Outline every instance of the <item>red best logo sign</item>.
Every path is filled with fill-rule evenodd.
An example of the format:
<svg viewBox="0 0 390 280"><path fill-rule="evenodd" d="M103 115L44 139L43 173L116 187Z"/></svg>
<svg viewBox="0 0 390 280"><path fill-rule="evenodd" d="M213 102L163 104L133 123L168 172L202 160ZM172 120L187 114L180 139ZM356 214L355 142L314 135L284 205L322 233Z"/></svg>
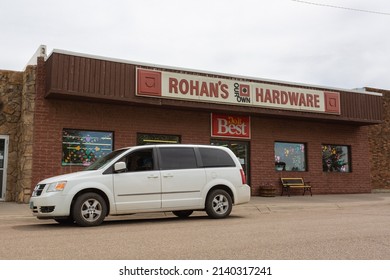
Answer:
<svg viewBox="0 0 390 280"><path fill-rule="evenodd" d="M222 137L233 138L250 139L250 116L241 116L225 115L211 114L211 126L212 137Z"/></svg>

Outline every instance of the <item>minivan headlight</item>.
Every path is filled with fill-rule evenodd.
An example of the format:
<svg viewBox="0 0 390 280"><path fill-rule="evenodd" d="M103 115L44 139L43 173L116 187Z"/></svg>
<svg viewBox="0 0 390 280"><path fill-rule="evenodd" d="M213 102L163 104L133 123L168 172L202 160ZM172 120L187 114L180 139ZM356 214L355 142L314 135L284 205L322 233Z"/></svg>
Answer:
<svg viewBox="0 0 390 280"><path fill-rule="evenodd" d="M61 181L59 182L55 182L48 185L47 192L50 192L63 191L67 182L65 181Z"/></svg>

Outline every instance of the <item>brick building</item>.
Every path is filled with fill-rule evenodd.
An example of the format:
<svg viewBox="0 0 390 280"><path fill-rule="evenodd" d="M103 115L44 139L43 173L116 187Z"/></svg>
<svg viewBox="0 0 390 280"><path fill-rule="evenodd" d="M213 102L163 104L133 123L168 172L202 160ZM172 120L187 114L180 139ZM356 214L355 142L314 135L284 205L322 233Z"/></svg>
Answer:
<svg viewBox="0 0 390 280"><path fill-rule="evenodd" d="M383 114L382 94L374 90L366 91L349 90L268 80L144 64L55 50L46 60L43 52L37 59L37 65L27 67L24 72L0 71L0 89L2 108L0 119L0 140L3 145L3 160L7 169L3 169L2 200L27 202L35 183L47 177L81 170L88 164L109 151L125 146L159 143L196 143L228 146L234 151L245 169L254 195L258 195L260 186L267 184L273 185L280 191L280 177L302 177L312 185L314 194L349 193L364 193L371 192L369 133L370 127L382 122ZM15 99L11 107L9 101L11 97Z"/></svg>

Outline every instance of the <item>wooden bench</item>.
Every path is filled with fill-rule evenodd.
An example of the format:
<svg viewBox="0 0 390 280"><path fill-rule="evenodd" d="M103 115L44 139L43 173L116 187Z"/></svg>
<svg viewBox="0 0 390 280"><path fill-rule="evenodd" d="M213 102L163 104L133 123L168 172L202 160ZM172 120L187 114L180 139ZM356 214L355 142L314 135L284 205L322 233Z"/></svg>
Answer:
<svg viewBox="0 0 390 280"><path fill-rule="evenodd" d="M303 189L303 195L305 195L305 191L309 191L312 197L311 187L309 184L308 186L308 182L305 183L303 179L304 178L281 178L282 187L282 191L281 196L283 196L283 192L286 191L288 194L289 197L290 195L291 188L292 189L300 188Z"/></svg>

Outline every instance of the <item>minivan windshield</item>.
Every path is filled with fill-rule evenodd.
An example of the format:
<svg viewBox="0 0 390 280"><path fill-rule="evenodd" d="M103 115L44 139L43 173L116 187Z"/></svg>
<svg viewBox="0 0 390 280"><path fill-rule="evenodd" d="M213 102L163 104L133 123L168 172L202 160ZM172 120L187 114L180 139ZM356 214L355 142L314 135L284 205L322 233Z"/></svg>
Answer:
<svg viewBox="0 0 390 280"><path fill-rule="evenodd" d="M118 149L120 150L116 150L100 158L85 169L86 171L89 170L97 170L103 167L109 163L112 159L116 157L128 149Z"/></svg>

